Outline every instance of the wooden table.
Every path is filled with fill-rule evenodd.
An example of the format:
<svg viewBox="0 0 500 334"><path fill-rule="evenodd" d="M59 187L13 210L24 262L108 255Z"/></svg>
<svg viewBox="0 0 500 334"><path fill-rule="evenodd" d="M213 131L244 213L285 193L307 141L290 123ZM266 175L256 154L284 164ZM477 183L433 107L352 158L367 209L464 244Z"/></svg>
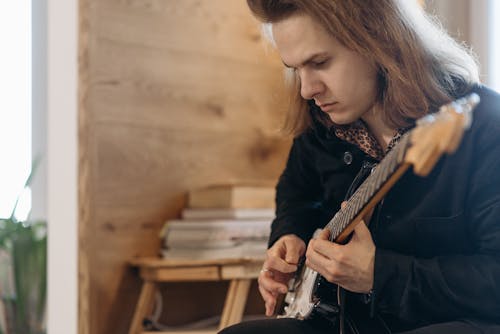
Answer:
<svg viewBox="0 0 500 334"><path fill-rule="evenodd" d="M131 261L132 265L138 267L143 283L140 295L128 334L142 334L181 333L185 334L190 333L205 334L218 332L213 330L176 331L150 332L144 331L142 323L145 318L152 313L154 304L154 296L158 283L167 282L219 281L226 280L231 281L226 296L218 330L241 321L248 296L251 280L257 278L264 260L250 259L191 260L168 260L160 258L139 258Z"/></svg>

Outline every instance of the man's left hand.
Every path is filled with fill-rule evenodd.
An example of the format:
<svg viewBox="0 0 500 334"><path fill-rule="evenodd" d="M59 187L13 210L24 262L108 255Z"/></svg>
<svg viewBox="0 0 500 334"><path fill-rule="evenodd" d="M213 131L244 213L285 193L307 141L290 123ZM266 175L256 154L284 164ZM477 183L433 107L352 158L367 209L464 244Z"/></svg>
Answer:
<svg viewBox="0 0 500 334"><path fill-rule="evenodd" d="M311 239L308 245L306 255L306 265L320 274L328 281L339 285L349 291L360 293L366 293L370 292L373 286L375 249L376 248L371 236L370 231L362 220L355 228L351 239L347 244L343 245L329 241L329 231L325 229L321 233L317 238Z"/></svg>

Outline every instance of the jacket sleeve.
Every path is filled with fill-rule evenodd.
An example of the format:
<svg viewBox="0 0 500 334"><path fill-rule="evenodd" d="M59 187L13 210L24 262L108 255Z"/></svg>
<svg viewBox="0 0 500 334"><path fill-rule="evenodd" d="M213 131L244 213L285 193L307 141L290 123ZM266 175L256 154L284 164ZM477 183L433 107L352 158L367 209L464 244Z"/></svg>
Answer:
<svg viewBox="0 0 500 334"><path fill-rule="evenodd" d="M314 167L314 160L313 153L309 146L305 137L308 134L303 134L294 140L291 148L286 166L280 178L276 188L276 217L272 224L272 229L269 243L269 247L282 236L288 234L294 234L298 236L307 243L313 233L320 225L319 223L323 214L321 209L322 199L322 190L316 170Z"/></svg>
<svg viewBox="0 0 500 334"><path fill-rule="evenodd" d="M423 259L382 249L376 249L373 306L380 313L388 314L409 323L423 324L454 319L472 318L500 322L500 117L496 116L493 120L477 129L471 140L475 141L476 150L471 161L473 171L469 180L456 180L456 182L467 182L469 186L465 206L465 213L471 246L474 251L470 254L446 255ZM496 112L500 114L500 107Z"/></svg>

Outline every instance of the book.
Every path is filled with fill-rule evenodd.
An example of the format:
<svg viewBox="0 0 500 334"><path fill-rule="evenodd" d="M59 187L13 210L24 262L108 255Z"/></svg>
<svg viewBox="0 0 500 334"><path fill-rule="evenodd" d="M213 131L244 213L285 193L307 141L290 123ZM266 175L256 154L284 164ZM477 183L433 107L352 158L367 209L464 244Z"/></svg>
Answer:
<svg viewBox="0 0 500 334"><path fill-rule="evenodd" d="M199 221L191 220L171 220L166 222L162 231L163 245L165 249L178 248L198 248L202 247L209 248L228 248L250 242L256 242L266 245L270 234L270 228L272 219L263 219L259 220L203 220Z"/></svg>
<svg viewBox="0 0 500 334"><path fill-rule="evenodd" d="M191 208L275 208L275 188L261 185L216 185L190 191L188 195L188 207Z"/></svg>
<svg viewBox="0 0 500 334"><path fill-rule="evenodd" d="M244 243L238 244L229 247L219 248L209 248L205 247L191 248L181 248L183 247L162 249L161 254L163 258L171 260L184 260L188 259L209 260L242 259L259 260L264 259L267 248L267 243L257 242L248 242Z"/></svg>
<svg viewBox="0 0 500 334"><path fill-rule="evenodd" d="M275 215L275 210L271 208L184 208L181 214L183 219L189 220L190 219L256 219L261 218L274 219Z"/></svg>

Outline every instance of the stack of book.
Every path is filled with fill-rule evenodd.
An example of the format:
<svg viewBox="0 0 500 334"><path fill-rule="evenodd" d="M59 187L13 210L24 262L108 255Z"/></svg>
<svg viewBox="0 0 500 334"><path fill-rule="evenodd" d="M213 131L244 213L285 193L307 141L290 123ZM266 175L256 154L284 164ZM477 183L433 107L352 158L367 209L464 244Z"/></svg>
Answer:
<svg viewBox="0 0 500 334"><path fill-rule="evenodd" d="M188 195L188 202L187 207L183 209L181 219L167 221L162 232L163 243L162 256L167 259L194 259L203 260L244 258L245 259L260 259L264 258L270 231L270 226L274 216L274 205L275 191L274 187L264 186L238 185L219 185L191 191Z"/></svg>

